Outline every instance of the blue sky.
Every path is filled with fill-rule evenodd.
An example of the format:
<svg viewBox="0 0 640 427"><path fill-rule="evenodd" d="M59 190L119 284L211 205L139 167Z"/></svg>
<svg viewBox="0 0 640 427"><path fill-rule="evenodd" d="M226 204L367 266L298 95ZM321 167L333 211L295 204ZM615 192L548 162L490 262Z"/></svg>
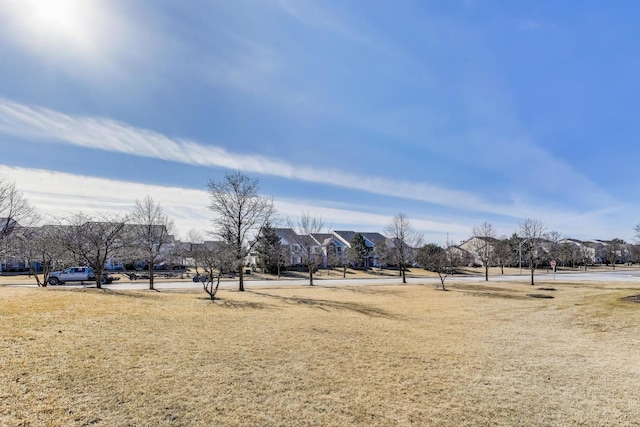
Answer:
<svg viewBox="0 0 640 427"><path fill-rule="evenodd" d="M151 195L174 219L182 235L192 228L207 230L211 226L206 187L208 179L220 179L230 167L260 178L262 193L273 197L282 216L297 216L303 211L322 216L328 228L381 232L394 214L404 211L428 241L463 240L483 221L491 222L500 234L511 235L525 218L537 218L567 237L632 240L640 205L638 180L640 88L637 82L640 30L634 19L640 8L636 2L570 2L438 1L236 0L232 1L50 0L0 0L0 174L12 180L44 215L62 216L71 212L101 210L131 211L136 200Z"/></svg>

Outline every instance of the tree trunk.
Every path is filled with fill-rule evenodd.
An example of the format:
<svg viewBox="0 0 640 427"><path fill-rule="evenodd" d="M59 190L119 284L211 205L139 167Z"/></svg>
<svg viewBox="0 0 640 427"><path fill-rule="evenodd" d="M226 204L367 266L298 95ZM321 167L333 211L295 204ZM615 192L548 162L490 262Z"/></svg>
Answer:
<svg viewBox="0 0 640 427"><path fill-rule="evenodd" d="M533 268L531 268L531 283L530 283L533 287L534 283L534 273L535 269Z"/></svg>
<svg viewBox="0 0 640 427"><path fill-rule="evenodd" d="M406 281L406 274L404 266L401 267L402 283L404 284L408 283Z"/></svg>
<svg viewBox="0 0 640 427"><path fill-rule="evenodd" d="M487 263L485 266L485 281L488 281L488 278L489 266Z"/></svg>
<svg viewBox="0 0 640 427"><path fill-rule="evenodd" d="M313 286L313 267L312 265L308 265L309 272L310 286Z"/></svg>
<svg viewBox="0 0 640 427"><path fill-rule="evenodd" d="M238 290L242 292L245 290L244 287L244 275L243 277L244 271L244 266L242 265L241 264L238 271L239 275L239 288Z"/></svg>
<svg viewBox="0 0 640 427"><path fill-rule="evenodd" d="M154 275L152 262L147 265L149 266L148 270L149 276L149 289L151 290L155 290L154 287Z"/></svg>

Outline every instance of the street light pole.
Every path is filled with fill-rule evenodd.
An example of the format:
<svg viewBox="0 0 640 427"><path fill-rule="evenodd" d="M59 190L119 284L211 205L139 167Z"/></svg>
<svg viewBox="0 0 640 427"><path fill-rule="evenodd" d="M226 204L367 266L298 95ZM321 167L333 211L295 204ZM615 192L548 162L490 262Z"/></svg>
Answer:
<svg viewBox="0 0 640 427"><path fill-rule="evenodd" d="M519 269L520 271L519 273L521 276L522 272L522 244L523 244L529 240L530 239L523 239L519 244Z"/></svg>

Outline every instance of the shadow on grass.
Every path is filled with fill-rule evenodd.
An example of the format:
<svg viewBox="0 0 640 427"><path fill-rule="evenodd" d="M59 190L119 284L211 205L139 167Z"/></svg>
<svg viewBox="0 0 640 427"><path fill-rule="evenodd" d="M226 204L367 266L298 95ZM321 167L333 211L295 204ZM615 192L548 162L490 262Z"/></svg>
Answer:
<svg viewBox="0 0 640 427"><path fill-rule="evenodd" d="M385 318L390 319L399 319L398 316L386 310L359 303L335 301L310 298L294 297L296 296L289 297L253 291L246 291L258 295L272 298L291 304L300 304L325 311L336 310L342 310L351 311L371 317Z"/></svg>
<svg viewBox="0 0 640 427"><path fill-rule="evenodd" d="M159 290L143 290L145 291L137 290L117 290L105 288L98 288L95 286L89 286L81 288L69 288L55 287L57 288L50 287L54 289L67 292L82 293L100 293L98 294L118 297L122 297L136 299L157 299L160 292Z"/></svg>
<svg viewBox="0 0 640 427"><path fill-rule="evenodd" d="M326 289L332 291L346 291L366 295L392 295L396 296L400 295L405 292L400 289L383 289L377 288L373 285L363 286L321 286L313 286L316 287Z"/></svg>
<svg viewBox="0 0 640 427"><path fill-rule="evenodd" d="M525 300L528 299L525 295L515 292L511 289L506 287L492 286L472 284L453 284L449 286L453 289L458 290L471 295L476 296L497 298Z"/></svg>
<svg viewBox="0 0 640 427"><path fill-rule="evenodd" d="M250 309L266 309L273 308L273 306L268 304L256 302L246 301L236 301L232 300L224 299L217 297L213 300L209 297L198 297L198 299L202 301L206 301L210 302L218 307L236 309L241 309L245 308Z"/></svg>
<svg viewBox="0 0 640 427"><path fill-rule="evenodd" d="M627 301L640 304L640 295L631 295L633 296L629 296L622 298L623 301Z"/></svg>

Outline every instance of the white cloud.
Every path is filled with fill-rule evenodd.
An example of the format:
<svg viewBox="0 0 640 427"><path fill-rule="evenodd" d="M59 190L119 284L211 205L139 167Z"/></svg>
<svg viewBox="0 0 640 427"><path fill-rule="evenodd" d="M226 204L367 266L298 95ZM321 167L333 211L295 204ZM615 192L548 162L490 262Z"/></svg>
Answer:
<svg viewBox="0 0 640 427"><path fill-rule="evenodd" d="M209 203L208 193L203 190L166 186L162 186L93 177L46 170L14 167L0 165L0 176L8 177L15 182L18 188L45 218L61 218L80 211L88 213L104 212L121 213L132 212L135 202L149 196L161 205L167 214L175 221L180 233L184 235L189 229L206 230L210 228L211 213L207 207ZM287 200L275 200L276 207L281 218L295 218L305 211L322 217L327 228L347 228L362 231L376 231L381 232L390 220L389 216L352 210L326 207L306 200ZM467 226L453 223L449 220L412 219L414 226L422 232L434 234L450 233L463 235L467 234Z"/></svg>
<svg viewBox="0 0 640 427"><path fill-rule="evenodd" d="M506 217L513 218L514 228L523 217L550 218L553 222L548 226L578 238L605 235L629 236L632 228L626 215L630 208L614 202L572 173L560 164L556 168L571 177L571 181L592 189L591 195L602 201L600 206L615 207L613 214L609 213L552 208L545 204L528 202L517 193L513 193L510 204L493 204L477 195L466 191L449 189L426 183L402 181L372 176L361 176L336 170L321 170L310 167L297 167L280 160L254 155L232 153L221 147L204 145L190 140L173 139L153 131L133 127L108 119L73 116L47 109L30 107L0 98L0 132L41 139L44 143L52 140L78 146L195 165L231 168L249 172L329 185L381 195L426 202L459 210L459 217L478 218L478 223L497 216L504 222ZM333 210L320 206L313 206L316 212L324 211L331 222L342 223L353 214L352 223L366 226L368 222L383 228L389 218L375 215L371 216L354 211ZM429 232L451 233L455 239L465 238L472 223L461 225L463 221L428 221L416 219L416 227ZM208 215L195 208L192 218L181 200L206 200L206 193L200 192L185 199L166 194L167 200L176 200L173 208L177 216L184 217L187 224L203 223ZM93 197L92 192L77 198L66 193L55 195L65 203L82 210ZM141 187L133 199L101 197L101 206L113 199L116 207L123 203L131 203L135 200L164 187ZM544 153L532 146L529 150L538 150L533 158L545 158ZM547 156L544 165L552 165L558 162ZM299 215L299 206L291 215ZM180 194L180 190L175 189L171 194ZM55 206L48 206L54 210L60 210ZM616 218L609 227L611 217ZM123 186L116 184L119 192ZM505 233L513 232L506 227ZM103 183L101 188L109 188Z"/></svg>
<svg viewBox="0 0 640 427"><path fill-rule="evenodd" d="M211 213L207 208L209 201L207 191L180 187L152 185L141 183L92 177L39 169L22 168L0 165L0 177L9 177L44 217L63 217L79 211L88 213L103 212L124 213L132 211L136 200L140 200L147 196L154 198L175 222L182 237L189 229L210 230ZM603 210L580 214L573 212L556 212L548 222L548 212L536 212L527 216L545 220L548 229L560 231L562 235L583 239L620 237L627 240L631 239L633 224L626 216L630 211L629 206L618 206ZM282 219L287 217L296 218L304 211L321 217L328 229L347 229L382 232L391 219L388 215L349 209L327 207L320 201L282 199L274 201ZM425 234L426 240L444 244L446 234L454 241L460 241L469 237L472 226L487 219L469 215L452 218L428 214L411 213L410 218L416 230ZM511 222L493 222L500 234L509 235L517 230L518 221Z"/></svg>
<svg viewBox="0 0 640 427"><path fill-rule="evenodd" d="M282 161L261 156L232 153L220 147L199 144L193 141L169 138L157 132L137 128L109 119L71 116L48 109L26 106L0 97L0 132L40 138L44 141L52 140L78 146L203 166L214 166L244 170L250 172L330 185L382 195L426 202L459 209L518 217L522 212L512 206L493 204L472 193L444 188L431 184L394 180L381 177L360 176L336 170L318 169L310 167L297 167Z"/></svg>

